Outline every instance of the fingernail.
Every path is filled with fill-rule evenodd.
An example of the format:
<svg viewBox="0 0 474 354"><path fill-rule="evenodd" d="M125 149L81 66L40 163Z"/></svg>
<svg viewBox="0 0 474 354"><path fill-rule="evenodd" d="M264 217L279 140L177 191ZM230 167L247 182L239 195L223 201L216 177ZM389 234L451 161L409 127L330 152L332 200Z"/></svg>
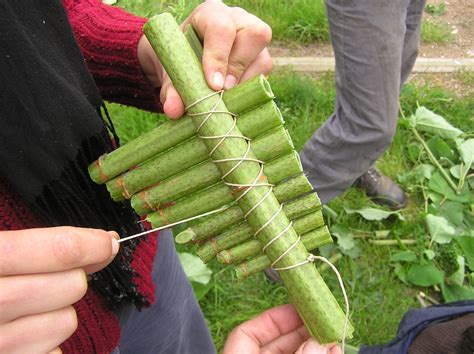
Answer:
<svg viewBox="0 0 474 354"><path fill-rule="evenodd" d="M108 234L115 238L117 241L120 240L120 237L116 231L108 231Z"/></svg>
<svg viewBox="0 0 474 354"><path fill-rule="evenodd" d="M222 88L224 85L224 78L222 73L218 71L216 71L213 76L213 81L214 85L218 87L218 88Z"/></svg>
<svg viewBox="0 0 474 354"><path fill-rule="evenodd" d="M114 231L110 231L108 232L112 237L111 236L112 250L112 255L114 256L118 253L120 246L118 242L119 238L120 239L118 234Z"/></svg>
<svg viewBox="0 0 474 354"><path fill-rule="evenodd" d="M224 86L225 89L229 89L235 86L237 80L235 76L228 74L230 75L227 75Z"/></svg>

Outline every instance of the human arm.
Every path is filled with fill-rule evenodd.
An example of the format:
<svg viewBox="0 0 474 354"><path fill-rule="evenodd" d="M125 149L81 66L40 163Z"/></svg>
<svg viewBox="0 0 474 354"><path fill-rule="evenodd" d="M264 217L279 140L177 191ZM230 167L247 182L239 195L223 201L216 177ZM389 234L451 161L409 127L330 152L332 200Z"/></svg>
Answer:
<svg viewBox="0 0 474 354"><path fill-rule="evenodd" d="M67 227L58 227L54 228L42 228L13 231L0 231L0 334L0 352L16 353L35 352L48 352L56 348L74 332L77 326L77 320L75 312L71 305L83 297L87 290L86 274L96 272L111 262L118 250L117 233L99 230Z"/></svg>
<svg viewBox="0 0 474 354"><path fill-rule="evenodd" d="M336 344L322 345L310 337L303 323L293 305L289 304L269 309L258 316L236 327L230 334L225 344L223 352L225 354L250 353L248 354L266 353L270 354L281 353L312 354L342 354L341 350Z"/></svg>
<svg viewBox="0 0 474 354"><path fill-rule="evenodd" d="M118 7L106 5L99 0L61 0L76 38L77 43L83 55L87 66L96 83L102 97L106 100L123 104L151 111L161 111L162 108L153 86L149 82L141 69L138 58L138 43L143 35L142 28L147 19L133 15Z"/></svg>
<svg viewBox="0 0 474 354"><path fill-rule="evenodd" d="M180 117L184 111L184 107L179 96L172 86L157 57L147 40L142 34L142 27L146 20L128 13L119 8L106 5L97 0L62 0L87 65L93 76L104 99L154 111L161 110L161 103L165 103L164 112L172 118ZM266 48L271 39L271 30L269 26L256 17L239 8L227 6L217 0L205 2L198 6L184 22L182 26L192 24L203 41L204 47L203 67L209 86L215 89L229 88L233 85L261 73L268 74L271 70L271 59ZM161 88L159 98L155 96L154 88Z"/></svg>
<svg viewBox="0 0 474 354"><path fill-rule="evenodd" d="M260 74L269 74L272 68L271 58L266 47L271 40L271 28L264 22L255 16L238 7L229 7L218 0L208 0L197 7L181 25L183 29L188 25L192 25L203 42L203 70L209 87L215 90L228 89L241 82ZM146 38L144 37L140 40L138 53L140 64L145 74L154 86L161 86L160 98L165 114L172 118L178 118L185 112L183 103Z"/></svg>

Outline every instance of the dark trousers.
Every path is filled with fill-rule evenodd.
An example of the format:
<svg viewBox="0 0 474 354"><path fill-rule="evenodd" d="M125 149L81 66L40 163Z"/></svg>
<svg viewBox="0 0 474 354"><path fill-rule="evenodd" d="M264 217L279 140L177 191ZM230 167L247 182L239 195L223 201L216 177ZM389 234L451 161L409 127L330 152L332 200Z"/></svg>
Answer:
<svg viewBox="0 0 474 354"><path fill-rule="evenodd" d="M336 64L336 103L335 112L314 134L304 147L301 155L302 163L310 181L324 204L340 194L353 184L358 177L365 173L390 144L396 129L398 113L400 88L410 73L417 57L420 35L422 13L425 5L425 0L327 0L326 4L332 43L334 49Z"/></svg>
<svg viewBox="0 0 474 354"><path fill-rule="evenodd" d="M119 347L113 354L122 354L126 353L135 354L157 353L184 354L211 354L216 352L204 318L191 286L181 266L175 247L172 235L169 230L160 232L158 250L154 260L153 277L156 287L155 293L157 301L149 308L137 311L135 307L130 306L122 311L119 317L122 331Z"/></svg>

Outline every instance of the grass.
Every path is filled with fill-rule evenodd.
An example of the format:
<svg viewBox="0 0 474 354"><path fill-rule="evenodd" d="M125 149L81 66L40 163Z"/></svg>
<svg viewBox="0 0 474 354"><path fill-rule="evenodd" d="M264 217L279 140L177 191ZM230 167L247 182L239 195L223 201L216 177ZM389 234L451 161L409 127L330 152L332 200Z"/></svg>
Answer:
<svg viewBox="0 0 474 354"><path fill-rule="evenodd" d="M445 14L446 10L446 4L443 2L436 5L437 4L427 4L425 7L425 12L433 16L442 16Z"/></svg>
<svg viewBox="0 0 474 354"><path fill-rule="evenodd" d="M287 1L279 0L230 0L224 2L231 6L239 6L256 15L261 18L271 26L273 30L273 39L286 42L294 42L303 44L315 41L329 41L329 35L324 2L323 0L292 0L290 6ZM186 18L191 12L202 1L196 0L137 0L133 1L127 0L118 0L117 5L122 7L131 12L141 16L148 17L165 11L169 11L180 21Z"/></svg>
<svg viewBox="0 0 474 354"><path fill-rule="evenodd" d="M229 0L224 2L231 6L239 6L256 15L272 26L274 40L289 44L306 44L320 41L329 42L329 33L324 0L293 0L289 2L284 0ZM197 0L118 0L116 4L131 12L141 16L148 17L166 11L170 12L180 21L184 20L201 1ZM423 20L421 36L423 43L444 43L452 41L451 28L439 18L444 14L445 8L443 4L438 6L428 5L426 11L431 17Z"/></svg>
<svg viewBox="0 0 474 354"><path fill-rule="evenodd" d="M425 19L422 21L421 34L421 38L424 43L435 43L440 44L447 43L451 41L453 37L451 33L452 30L450 26L444 22L437 20L429 19Z"/></svg>
<svg viewBox="0 0 474 354"><path fill-rule="evenodd" d="M294 0L290 1L278 0L231 0L226 2L227 4L241 7L261 18L271 26L273 31L273 39L280 41L291 41L303 44L318 41L329 41L329 33L325 8L324 1L320 0Z"/></svg>
<svg viewBox="0 0 474 354"><path fill-rule="evenodd" d="M423 228L421 219L422 209L419 196L410 194L410 185L404 185L410 196L409 206L402 212L407 220L390 219L378 222L369 222L359 216L345 214L343 207L357 208L372 204L360 191L352 188L328 205L336 214L328 220L331 224L350 225L350 230L358 239L360 255L356 260L345 256L337 265L345 281L351 303L351 318L356 328L355 337L350 343L354 345L382 343L393 337L401 318L407 309L419 306L415 298L418 289L407 286L398 280L389 261L390 256L394 249L384 246L374 246L364 239L376 230L391 230L392 234L401 238L423 237ZM211 263L214 273L211 290L200 302L217 347L221 348L228 333L236 325L271 307L288 302L286 292L282 286L271 284L262 273L240 282L236 280L231 270L215 263ZM269 78L296 146L299 150L313 132L333 111L335 96L334 78L332 74L325 74L316 78L288 72L279 72ZM401 94L401 105L406 115L414 112L418 104L426 106L444 116L461 129L472 132L474 105L474 94L462 97L441 87L434 87L420 80L406 85ZM160 115L146 113L112 104L109 107L119 133L125 141L151 128L164 118ZM411 166L406 155L406 147L412 138L403 127L399 127L392 144L378 162L378 167L393 179L409 170ZM326 270L324 277L338 299L342 304L342 298L335 275Z"/></svg>

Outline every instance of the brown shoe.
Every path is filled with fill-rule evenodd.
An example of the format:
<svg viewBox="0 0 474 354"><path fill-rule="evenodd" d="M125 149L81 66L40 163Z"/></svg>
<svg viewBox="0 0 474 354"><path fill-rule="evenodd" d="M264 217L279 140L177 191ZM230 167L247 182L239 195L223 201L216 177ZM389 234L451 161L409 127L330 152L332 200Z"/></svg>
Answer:
<svg viewBox="0 0 474 354"><path fill-rule="evenodd" d="M370 197L376 204L387 206L393 210L403 209L407 203L407 198L405 193L399 185L398 185L388 177L382 174L373 167L357 179L355 185L364 191L368 197Z"/></svg>
<svg viewBox="0 0 474 354"><path fill-rule="evenodd" d="M267 268L264 272L268 280L272 283L281 283L282 281L277 271L272 268Z"/></svg>

